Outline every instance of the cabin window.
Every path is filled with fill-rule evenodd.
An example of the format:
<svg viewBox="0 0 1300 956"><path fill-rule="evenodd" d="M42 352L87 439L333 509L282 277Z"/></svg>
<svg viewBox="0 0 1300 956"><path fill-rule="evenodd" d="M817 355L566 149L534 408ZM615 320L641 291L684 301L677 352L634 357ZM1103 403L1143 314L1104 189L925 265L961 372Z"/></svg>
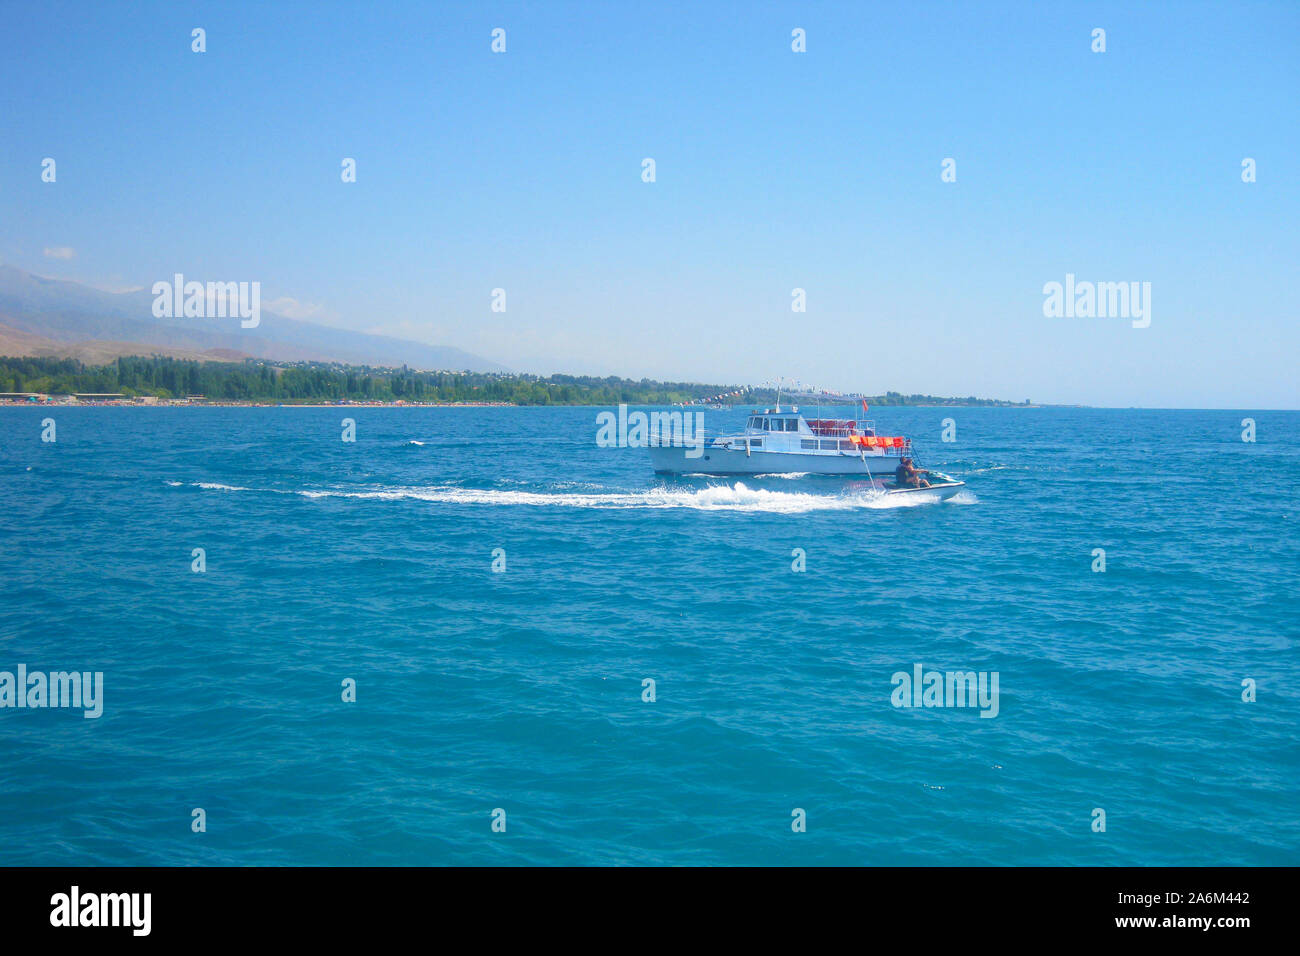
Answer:
<svg viewBox="0 0 1300 956"><path fill-rule="evenodd" d="M801 439L801 449L817 449L819 443L814 439Z"/></svg>
<svg viewBox="0 0 1300 956"><path fill-rule="evenodd" d="M849 440L841 440L839 443L840 450L845 451L850 451L854 450L854 444Z"/></svg>
<svg viewBox="0 0 1300 956"><path fill-rule="evenodd" d="M798 427L798 423L796 419L786 419L786 431L797 431Z"/></svg>
<svg viewBox="0 0 1300 956"><path fill-rule="evenodd" d="M821 440L820 445L821 450L836 450L838 447L838 442L835 440Z"/></svg>
<svg viewBox="0 0 1300 956"><path fill-rule="evenodd" d="M763 445L763 439L759 438L749 440L751 448L761 448Z"/></svg>
<svg viewBox="0 0 1300 956"><path fill-rule="evenodd" d="M754 429L759 428L759 418L753 417L749 420L748 427Z"/></svg>

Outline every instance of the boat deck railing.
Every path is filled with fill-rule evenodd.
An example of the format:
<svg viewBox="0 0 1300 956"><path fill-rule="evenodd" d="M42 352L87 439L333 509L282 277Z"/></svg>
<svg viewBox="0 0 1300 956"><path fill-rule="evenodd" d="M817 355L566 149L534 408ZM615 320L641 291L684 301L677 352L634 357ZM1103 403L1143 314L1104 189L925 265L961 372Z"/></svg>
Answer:
<svg viewBox="0 0 1300 956"><path fill-rule="evenodd" d="M806 419L808 425L813 434L819 437L834 438L846 438L853 434L862 435L875 435L874 421L868 420L828 419Z"/></svg>
<svg viewBox="0 0 1300 956"><path fill-rule="evenodd" d="M879 436L873 420L861 419L804 419L813 436L821 441L806 443L817 444L817 448L803 448L781 449L782 453L823 452L834 451L857 454L864 450L869 454L879 453L890 458L915 457L910 438L902 437L902 445L894 444L895 436ZM734 447L748 445L751 440L756 442L755 450L769 450L757 444L768 436L768 432L722 433L706 433L701 431L699 439L705 446L716 447L719 443ZM694 438L685 438L678 434L662 433L652 426L648 444L659 447L671 447L694 444ZM874 439L863 448L848 440L854 435ZM770 433L794 439L799 436L791 431Z"/></svg>

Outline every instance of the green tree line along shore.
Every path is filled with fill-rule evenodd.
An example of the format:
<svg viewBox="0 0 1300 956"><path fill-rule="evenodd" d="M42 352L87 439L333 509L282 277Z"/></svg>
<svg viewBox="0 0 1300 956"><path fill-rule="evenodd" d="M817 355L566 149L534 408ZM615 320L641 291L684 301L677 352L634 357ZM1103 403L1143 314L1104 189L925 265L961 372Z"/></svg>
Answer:
<svg viewBox="0 0 1300 956"><path fill-rule="evenodd" d="M121 393L129 398L148 396L167 399L202 396L211 401L318 403L343 401L400 401L432 403L487 402L527 405L661 405L716 400L726 404L771 404L777 398L775 389L565 375L538 376L525 374L427 371L318 363L289 363L249 360L242 362L204 362L155 357L125 357L103 366L90 367L69 358L0 358L0 391L61 395L79 393ZM864 398L872 405L950 404L955 405L1027 405L1031 403L974 398L948 398L892 392ZM812 401L785 393L788 400Z"/></svg>

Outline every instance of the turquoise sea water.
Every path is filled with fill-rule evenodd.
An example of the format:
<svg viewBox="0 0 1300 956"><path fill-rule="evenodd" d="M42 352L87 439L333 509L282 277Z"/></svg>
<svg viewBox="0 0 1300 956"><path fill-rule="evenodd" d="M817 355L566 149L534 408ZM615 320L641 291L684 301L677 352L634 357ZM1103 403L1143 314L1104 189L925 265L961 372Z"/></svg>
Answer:
<svg viewBox="0 0 1300 956"><path fill-rule="evenodd" d="M1297 478L1300 474L1300 412L917 408L872 410L882 432L912 435L925 463L968 480L970 491L951 503L888 507L854 480L807 477L656 480L643 450L596 448L596 408L0 409L0 669L103 671L104 716L92 721L71 710L0 709L0 864L1300 864ZM916 666L999 674L999 712L892 706L892 676ZM710 433L741 424L747 410L704 413ZM356 443L340 441L342 417L357 420ZM1240 441L1245 416L1258 421L1258 442ZM56 419L57 442L40 441L43 417ZM956 420L956 442L940 442L942 419ZM207 832L191 832L192 809L206 810ZM206 573L191 571L192 549L206 549ZM506 810L506 833L492 832L493 809ZM356 702L340 700L345 678L356 680ZM1106 832L1092 832L1094 807L1106 811ZM792 832L794 809L806 811L807 832ZM792 572L794 548L806 552L806 572ZM656 681L656 701L643 702L643 678ZM1105 549L1106 572L1093 572L1095 548ZM505 550L505 572L491 572L496 548ZM1241 700L1248 677L1259 699Z"/></svg>

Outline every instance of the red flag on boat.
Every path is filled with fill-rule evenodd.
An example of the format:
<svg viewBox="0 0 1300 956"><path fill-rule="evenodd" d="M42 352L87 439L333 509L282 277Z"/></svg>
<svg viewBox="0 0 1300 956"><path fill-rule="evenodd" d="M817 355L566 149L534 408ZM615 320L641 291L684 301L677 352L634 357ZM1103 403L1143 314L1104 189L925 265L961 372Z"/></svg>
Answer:
<svg viewBox="0 0 1300 956"><path fill-rule="evenodd" d="M861 401L863 413L868 413L868 406L864 398Z"/></svg>

